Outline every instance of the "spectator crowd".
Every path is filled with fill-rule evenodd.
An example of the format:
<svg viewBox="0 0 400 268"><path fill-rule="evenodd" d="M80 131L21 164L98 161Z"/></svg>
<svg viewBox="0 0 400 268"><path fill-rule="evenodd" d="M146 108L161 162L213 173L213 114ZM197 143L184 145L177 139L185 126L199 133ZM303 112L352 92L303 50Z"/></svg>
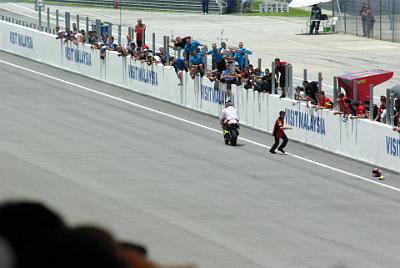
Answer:
<svg viewBox="0 0 400 268"><path fill-rule="evenodd" d="M273 72L268 68L255 67L249 60L252 51L246 48L243 42L239 42L237 46L229 46L226 42L212 43L210 49L204 44L190 36L177 36L166 48L174 50L174 56L167 54L164 47L160 47L157 51L152 51L145 42L146 25L139 18L134 28L134 35L127 34L125 45L118 44L113 36L106 33L99 36L96 31L87 32L78 29L76 23L72 23L72 29L61 31L59 27L56 28L57 38L72 42L76 45L88 43L94 49L99 49L101 59L105 59L108 51L113 51L122 57L127 57L149 64L166 65L174 67L179 81L177 85L182 86L185 72L189 74L193 80L196 76L205 77L214 83L214 88L220 88L223 84L230 95L232 85L242 86L246 90L250 89L267 94L276 94L281 93L281 97L286 97L287 69L291 64L276 58ZM370 111L369 100L355 101L349 98L343 93L339 93L337 97L338 111L334 114L341 114L346 118L369 118L371 112L374 119L379 122L386 123L386 97L382 96L379 105L373 105L373 111ZM310 81L304 80L301 85L296 88L295 99L307 102L308 106L317 109L333 109L333 102L326 95L317 81ZM395 103L395 112L394 116L395 130L399 132L399 98ZM210 69L207 65L207 55L211 58ZM363 8L368 9L364 4Z"/></svg>
<svg viewBox="0 0 400 268"><path fill-rule="evenodd" d="M57 213L41 203L25 201L11 201L0 204L0 268L30 268L34 267L47 268L192 268L192 265L165 266L157 264L149 259L147 247L140 244L127 241L117 241L109 231L99 227L90 225L74 226L69 226Z"/></svg>
<svg viewBox="0 0 400 268"><path fill-rule="evenodd" d="M346 120L348 118L353 119L357 118L361 119L366 118L370 118L372 112L372 117L376 122L386 123L387 105L387 100L385 96L380 96L380 105L372 104L373 110L370 109L370 101L368 100L359 101L353 100L345 95L346 94L340 91L336 97L338 108L334 113L337 114L343 115ZM311 81L311 82L304 80L301 87L299 86L296 88L295 99L305 101L307 101L308 106L310 103L316 110L321 109L333 109L333 102L326 96L324 91L320 90L317 81ZM400 132L400 98L397 98L394 103L394 130Z"/></svg>

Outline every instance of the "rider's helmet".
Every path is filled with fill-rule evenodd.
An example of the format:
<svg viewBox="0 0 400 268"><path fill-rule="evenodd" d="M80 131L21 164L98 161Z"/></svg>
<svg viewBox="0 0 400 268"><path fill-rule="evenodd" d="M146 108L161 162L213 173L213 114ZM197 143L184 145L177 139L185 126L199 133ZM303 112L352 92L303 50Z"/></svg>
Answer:
<svg viewBox="0 0 400 268"><path fill-rule="evenodd" d="M225 101L225 107L232 106L232 102L230 98L227 98Z"/></svg>

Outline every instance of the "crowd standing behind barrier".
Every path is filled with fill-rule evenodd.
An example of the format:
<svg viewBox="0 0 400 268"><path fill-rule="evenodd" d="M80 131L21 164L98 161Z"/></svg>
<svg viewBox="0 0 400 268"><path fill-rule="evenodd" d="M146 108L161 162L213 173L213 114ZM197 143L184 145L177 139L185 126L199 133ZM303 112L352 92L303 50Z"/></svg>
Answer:
<svg viewBox="0 0 400 268"><path fill-rule="evenodd" d="M198 75L207 77L213 82L225 84L229 91L232 84L243 85L245 89L253 89L261 92L278 94L278 85L282 93L281 97L295 98L302 90L298 87L294 93L292 82L292 66L285 62L281 62L277 58L272 66L272 74L267 67L263 72L261 68L261 58L256 69L248 60L248 56L253 52L244 48L241 41L237 47L228 47L222 40L219 48L213 44L212 49L208 51L206 45L200 43L189 36L183 38L177 37L173 45L169 45L169 37L164 36L164 45L156 53L155 38L153 33L152 49L144 45L146 26L139 18L135 27L129 27L126 45L121 44L121 25L118 26L118 44L112 35L112 23L103 23L98 19L92 25L93 30L89 32L89 18L86 18L86 31L83 29L79 30L80 18L78 14L75 21L70 28L71 16L69 12L65 12L65 31L60 31L59 22L59 13L56 9L56 26L54 31L61 38L76 44L90 43L93 47L101 50L101 58L104 59L106 51L117 51L120 56L128 56L141 61L145 61L149 64L153 63L167 65L171 63L169 47L180 53L183 51L185 71L189 71L192 78ZM51 9L47 8L47 27L42 26L42 6L38 6L38 12L39 22L38 29L51 33L50 14ZM370 98L370 107L366 108L366 117L375 119L376 111L376 106ZM392 112L392 126L397 128L398 114L398 105L393 105ZM350 105L351 109L346 109L354 116L358 116L358 110L352 107L359 106L363 103L367 104L366 100L357 100L361 102ZM318 105L315 93L307 95L308 99L296 98L300 100L314 100L311 104ZM207 55L211 55L212 59L211 69L207 68ZM338 92L334 92L332 106L336 107ZM363 9L368 10L369 6L363 3L359 14L363 14ZM319 76L318 91L322 90L321 78ZM173 63L181 64L179 59L173 59ZM181 77L181 70L177 69L178 77ZM369 116L370 108L374 108L373 113ZM308 82L305 74L303 83ZM136 35L136 45L132 40ZM183 84L180 78L179 85ZM106 30L103 32L103 25ZM384 122L389 120L381 120Z"/></svg>
<svg viewBox="0 0 400 268"><path fill-rule="evenodd" d="M290 63L282 61L277 57L273 64L274 73L267 68L262 70L260 65L256 67L250 63L248 56L253 52L245 48L243 42L239 42L237 47L229 46L225 42L221 42L219 46L213 42L209 51L206 44L202 44L191 36L182 37L178 36L169 43L164 36L164 46L155 51L155 45L151 50L145 41L146 26L139 17L136 25L129 30L125 45L116 43L114 38L107 30L98 35L98 31L91 31L87 33L82 29L77 29L77 23L73 23L71 30L67 28L62 32L57 25L55 29L58 38L68 42L72 42L76 45L86 43L86 34L90 37L88 39L91 47L101 50L100 57L104 59L107 51L115 51L120 56L127 57L150 64L170 65L174 67L178 78L177 86L183 86L183 72L189 72L192 79L197 76L206 77L218 87L222 83L228 91L228 98L231 94L231 85L243 86L245 90L251 89L267 94L278 94L279 89L282 97L292 97L299 101L305 101L308 107L317 109L334 109L334 102L326 96L321 86L321 81L303 81L301 86L296 87L295 92L286 96L291 85L288 76L292 76ZM351 99L340 92L333 96L339 104L339 111L334 114L339 114L351 119L360 118L371 118L378 122L386 123L386 112L387 104L385 96L381 96L379 106L366 99L358 101ZM394 100L393 128L396 132L399 127L399 97ZM178 56L173 56L166 52L169 48L173 49ZM211 55L211 69L207 64L207 55Z"/></svg>
<svg viewBox="0 0 400 268"><path fill-rule="evenodd" d="M65 59L84 65L75 66L80 73L104 80L121 86L130 87L128 78L158 87L172 67L176 71L176 82L172 85L168 79L168 91L162 92L157 90L149 91L143 86L140 92L160 97L156 94L163 94L162 98L194 109L217 114L226 98L232 98L241 113L241 123L260 129L270 131L269 116L262 115L265 104L268 111L274 107L275 98L263 97L262 95L280 98L285 103L292 103L300 111L294 111L286 107L286 119L289 125L297 127L298 131L290 132L294 139L350 156L341 139L334 146L327 141L309 142L309 133L314 132L320 135L325 135L327 121L323 120L321 111L334 109L342 122L353 121L348 119L372 118L379 122L390 124L395 131L399 131L399 104L398 95L387 94L388 101L382 103L375 107L373 102L351 100L336 90L332 99L322 91L322 74L318 75L318 81L307 81L306 71L302 85L293 90L293 65L276 57L270 68L261 69L260 59L256 68L249 60L249 56L253 53L240 42L237 47L230 46L223 41L219 44L213 44L211 49L190 36L176 37L171 43L166 36L156 52L155 34L152 35L152 42L146 41L145 34L148 30L142 22L138 20L139 30L135 27L130 27L124 44L115 41L111 30L103 32L101 21L97 20L90 31L87 23L86 30L79 27L79 21L73 24L70 31L70 15L66 14L66 27L61 31L58 24L53 32L65 48ZM19 47L33 46L33 41L21 34L10 31L10 44L3 43L7 51L14 51ZM126 59L127 75L122 74L122 79L110 75L110 71L103 68L114 61L114 54ZM386 138L386 154L397 157L400 153L400 139L383 133ZM46 59L46 63L59 66L67 63ZM368 126L358 122L349 124L353 127ZM200 93L187 91L192 87ZM95 68L100 68L100 73L95 74ZM376 159L372 156L364 161ZM271 112L275 114L280 107ZM97 56L100 62L93 60ZM192 96L195 100L190 104ZM389 167L396 170L395 165ZM144 63L150 68L144 68ZM258 108L255 106L258 99ZM33 57L27 53L27 57ZM312 114L318 111L318 115ZM380 163L383 167L386 163Z"/></svg>

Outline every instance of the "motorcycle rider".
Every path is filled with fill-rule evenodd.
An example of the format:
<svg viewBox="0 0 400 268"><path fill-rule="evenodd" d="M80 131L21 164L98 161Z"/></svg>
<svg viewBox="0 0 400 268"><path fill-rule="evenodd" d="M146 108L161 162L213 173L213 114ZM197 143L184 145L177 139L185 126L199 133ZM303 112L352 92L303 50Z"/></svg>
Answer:
<svg viewBox="0 0 400 268"><path fill-rule="evenodd" d="M231 99L227 99L225 102L225 107L222 111L221 118L220 116L220 121L223 131L224 138L226 139L229 134L229 132L227 129L227 128L230 124L234 124L234 123L238 124L239 122L239 117L238 117L236 109L233 106Z"/></svg>

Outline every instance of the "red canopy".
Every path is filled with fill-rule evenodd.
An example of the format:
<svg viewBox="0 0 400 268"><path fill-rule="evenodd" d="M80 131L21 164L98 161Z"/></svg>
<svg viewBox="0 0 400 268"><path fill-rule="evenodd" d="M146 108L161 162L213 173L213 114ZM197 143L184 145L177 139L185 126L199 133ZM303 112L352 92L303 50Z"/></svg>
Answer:
<svg viewBox="0 0 400 268"><path fill-rule="evenodd" d="M376 86L388 80L393 77L393 72L379 69L375 69L373 70L356 73L350 73L339 76L338 79L339 88L344 88L346 92L347 97L353 100L353 87L356 80L357 82L357 100L362 101L369 98L369 91L370 85Z"/></svg>

